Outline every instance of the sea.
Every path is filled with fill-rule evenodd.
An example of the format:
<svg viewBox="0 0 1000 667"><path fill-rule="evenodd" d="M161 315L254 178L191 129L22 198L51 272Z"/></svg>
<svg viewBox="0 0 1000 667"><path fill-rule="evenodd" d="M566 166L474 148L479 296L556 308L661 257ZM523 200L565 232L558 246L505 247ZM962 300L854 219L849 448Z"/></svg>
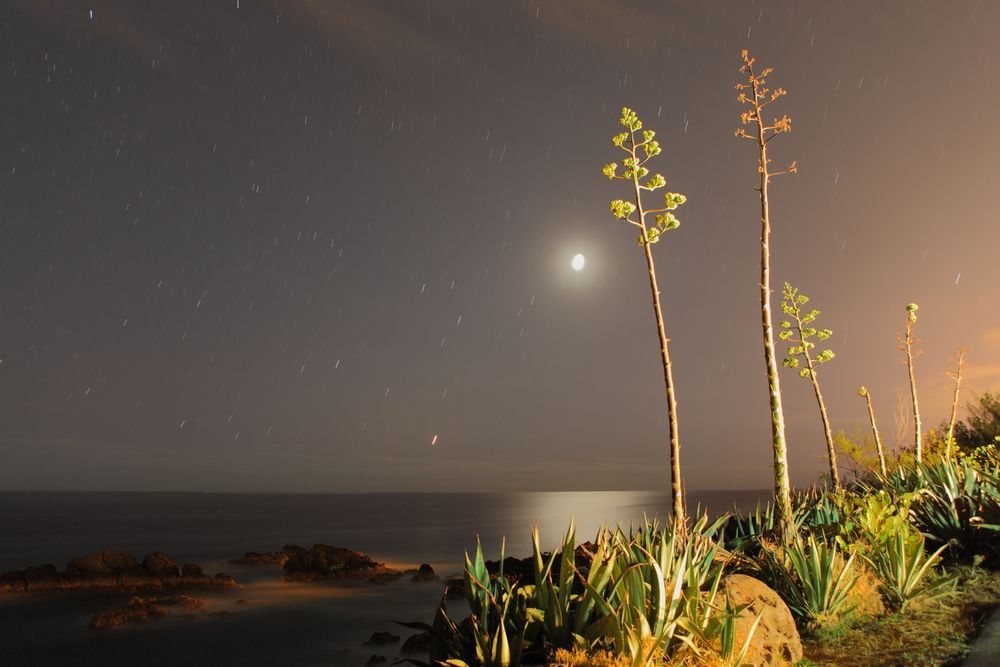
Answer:
<svg viewBox="0 0 1000 667"><path fill-rule="evenodd" d="M0 595L0 666L86 666L315 665L352 667L370 664L390 664L403 656L399 647L414 632L393 621L431 621L442 596L445 578L462 573L463 554L481 540L487 559L497 559L503 541L508 555L523 557L531 554L530 531L537 524L544 550L556 548L573 520L579 541L591 539L603 525L639 525L645 516L662 520L668 515L669 493L647 491L598 491L594 492L295 494L97 492L0 492L0 573L50 562L62 571L71 558L108 549L132 553L140 560L149 551L165 551L179 563L197 563L208 573L225 572L240 582L236 589L181 591L206 602L205 611L191 615L177 613L137 625L98 630L88 627L96 611L128 603L130 593L78 591ZM249 551L278 551L288 543L308 547L316 543L356 549L392 567L406 570L428 562L442 578L442 582L412 583L407 576L383 586L359 581L299 583L281 582L280 569L227 564ZM768 490L689 491L688 504L715 514L735 509L748 510L769 496ZM400 643L376 647L364 643L377 631L400 635ZM450 602L453 617L468 614L462 601Z"/></svg>

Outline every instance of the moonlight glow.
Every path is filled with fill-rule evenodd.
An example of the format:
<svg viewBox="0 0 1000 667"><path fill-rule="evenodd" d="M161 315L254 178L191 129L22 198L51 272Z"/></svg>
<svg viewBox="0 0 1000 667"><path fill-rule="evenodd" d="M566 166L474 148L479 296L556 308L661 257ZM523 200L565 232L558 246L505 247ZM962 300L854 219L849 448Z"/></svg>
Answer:
<svg viewBox="0 0 1000 667"><path fill-rule="evenodd" d="M584 268L585 264L585 258L583 254L577 254L572 258L571 265L574 271L580 271Z"/></svg>

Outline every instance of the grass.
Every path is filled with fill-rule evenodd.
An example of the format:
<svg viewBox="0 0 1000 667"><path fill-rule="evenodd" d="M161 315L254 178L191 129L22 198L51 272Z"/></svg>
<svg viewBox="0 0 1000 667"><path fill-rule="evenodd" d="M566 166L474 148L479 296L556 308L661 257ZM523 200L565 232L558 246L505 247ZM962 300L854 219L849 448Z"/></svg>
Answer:
<svg viewBox="0 0 1000 667"><path fill-rule="evenodd" d="M861 617L852 624L843 625L802 640L806 659L800 664L821 666L832 665L852 667L868 667L872 665L897 666L924 666L957 665L966 654L987 613L1000 603L1000 573L977 568L957 568L953 572L959 579L957 590L948 596L923 603L915 603L906 615L896 614L878 617Z"/></svg>

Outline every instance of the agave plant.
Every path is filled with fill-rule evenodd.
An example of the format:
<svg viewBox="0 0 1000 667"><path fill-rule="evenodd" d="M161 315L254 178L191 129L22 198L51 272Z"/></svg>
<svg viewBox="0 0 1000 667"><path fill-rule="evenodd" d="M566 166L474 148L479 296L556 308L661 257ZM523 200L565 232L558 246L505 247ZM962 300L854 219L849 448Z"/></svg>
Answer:
<svg viewBox="0 0 1000 667"><path fill-rule="evenodd" d="M755 547L759 547L761 538L776 534L780 525L776 508L773 503L769 502L763 505L758 502L754 510L744 515L739 511L730 517L723 531L725 547L732 550L747 550ZM798 527L795 523L794 513L792 522L797 532Z"/></svg>
<svg viewBox="0 0 1000 667"><path fill-rule="evenodd" d="M924 549L924 539L918 535L916 540L907 539L904 531L900 531L865 558L870 563L881 579L881 590L888 603L903 613L913 601L920 599L930 599L942 596L954 589L956 578L951 576L934 577L934 569L948 545L941 547L928 556Z"/></svg>
<svg viewBox="0 0 1000 667"><path fill-rule="evenodd" d="M426 667L430 664L452 667L467 667L472 664L487 667L519 667L523 656L529 646L528 635L541 622L542 612L533 605L535 592L533 586L524 586L506 580L503 571L504 547L502 542L500 557L500 568L497 576L491 576L486 566L481 544L478 539L474 558L465 553L465 583L468 606L472 613L469 617L471 632L464 631L448 617L445 599L443 597L432 626L422 623L399 623L404 626L425 631L431 636L430 663L407 659L410 663Z"/></svg>
<svg viewBox="0 0 1000 667"><path fill-rule="evenodd" d="M917 466L924 485L918 492L910 510L915 524L933 546L950 545L952 557L970 562L974 562L992 554L997 547L1000 524L1000 485L996 476L978 469L970 462L940 461Z"/></svg>
<svg viewBox="0 0 1000 667"><path fill-rule="evenodd" d="M791 541L778 552L766 551L766 565L793 614L811 626L820 625L829 619L846 615L854 610L850 602L850 592L860 577L854 568L855 554L843 559L836 545L817 540L811 532L805 542L800 539Z"/></svg>
<svg viewBox="0 0 1000 667"><path fill-rule="evenodd" d="M549 643L557 647L569 647L571 643L571 603L573 599L573 586L575 575L575 528L572 521L559 554L553 551L547 560L543 557L539 544L540 540L537 527L532 528L533 562L534 568L535 590L538 608L542 611L544 634ZM560 560L558 572L554 574L553 569L557 556Z"/></svg>
<svg viewBox="0 0 1000 667"><path fill-rule="evenodd" d="M739 667L745 658L756 630L763 616L759 615L754 619L738 652L735 645L737 619L749 605L734 607L727 595L724 606L720 606L718 599L718 590L724 567L716 567L709 588L701 594L696 593L704 585L689 574L689 581L678 623L686 633L685 644L696 653L700 653L698 646L719 646L719 657L726 666Z"/></svg>

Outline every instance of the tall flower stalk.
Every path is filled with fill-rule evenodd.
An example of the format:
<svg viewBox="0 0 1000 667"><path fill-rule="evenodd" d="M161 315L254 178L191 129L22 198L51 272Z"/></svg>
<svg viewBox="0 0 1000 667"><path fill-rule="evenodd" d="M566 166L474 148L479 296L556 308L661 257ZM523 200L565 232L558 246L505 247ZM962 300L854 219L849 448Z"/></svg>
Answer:
<svg viewBox="0 0 1000 667"><path fill-rule="evenodd" d="M652 130L643 130L643 124L634 111L627 107L622 109L620 121L625 131L613 136L612 143L626 154L619 174L617 162L604 165L603 172L609 179L626 181L632 188L632 201L617 199L610 203L610 209L615 218L626 221L639 229L638 243L643 250L646 263L659 342L668 410L672 507L675 531L680 532L685 525L684 498L680 465L680 448L677 406L669 349L669 340L666 334L658 284L651 247L659 241L662 234L679 227L679 221L672 212L686 201L685 195L668 192L664 194L664 205L659 208L646 208L642 193L660 189L666 185L666 178L659 172L648 178L650 171L644 165L662 151ZM654 216L652 222L646 223L649 215Z"/></svg>
<svg viewBox="0 0 1000 667"><path fill-rule="evenodd" d="M878 430L870 392L865 386L860 386L857 392L859 396L865 398L871 426L879 460L880 470L883 477L887 475L887 470L886 461L880 435Z"/></svg>
<svg viewBox="0 0 1000 667"><path fill-rule="evenodd" d="M780 517L780 524L783 536L791 535L792 511L787 449L778 370L772 323L770 292L770 248L771 220L768 188L773 177L798 171L794 161L783 171L771 172L767 146L777 136L791 131L791 118L786 115L774 119L769 126L764 121L764 109L787 93L783 88L771 89L766 85L766 78L772 71L771 67L755 71L755 59L744 49L740 54L743 61L740 71L746 78L746 83L737 83L738 101L746 107L741 116L741 127L736 130L736 136L753 141L757 149L758 159L761 236L761 256L760 289L761 319L770 408L774 475L775 479L775 501Z"/></svg>
<svg viewBox="0 0 1000 667"><path fill-rule="evenodd" d="M959 396L961 388L964 361L967 350L964 347L957 350L954 358L956 363L948 372L949 377L952 377L955 381L949 424L946 437L946 459L950 460L954 442L954 433L957 416Z"/></svg>
<svg viewBox="0 0 1000 667"><path fill-rule="evenodd" d="M915 342L913 334L913 328L917 320L916 312L920 307L915 303L911 303L906 306L907 316L906 328L899 349L904 352L908 373L911 395L914 424L914 456L918 464L922 462L922 430L914 366L914 356L913 347Z"/></svg>
<svg viewBox="0 0 1000 667"><path fill-rule="evenodd" d="M833 332L829 329L819 330L811 326L821 312L815 309L805 312L802 307L810 300L789 283L785 282L781 306L784 314L791 319L780 322L781 331L778 338L791 344L782 365L799 370L800 377L810 380L818 406L824 431L831 479L834 489L840 489L841 484L835 446L829 418L820 386L817 371L819 366L833 359L835 355L831 349L824 349L814 356L813 351L816 345L811 339L825 341L831 337Z"/></svg>

